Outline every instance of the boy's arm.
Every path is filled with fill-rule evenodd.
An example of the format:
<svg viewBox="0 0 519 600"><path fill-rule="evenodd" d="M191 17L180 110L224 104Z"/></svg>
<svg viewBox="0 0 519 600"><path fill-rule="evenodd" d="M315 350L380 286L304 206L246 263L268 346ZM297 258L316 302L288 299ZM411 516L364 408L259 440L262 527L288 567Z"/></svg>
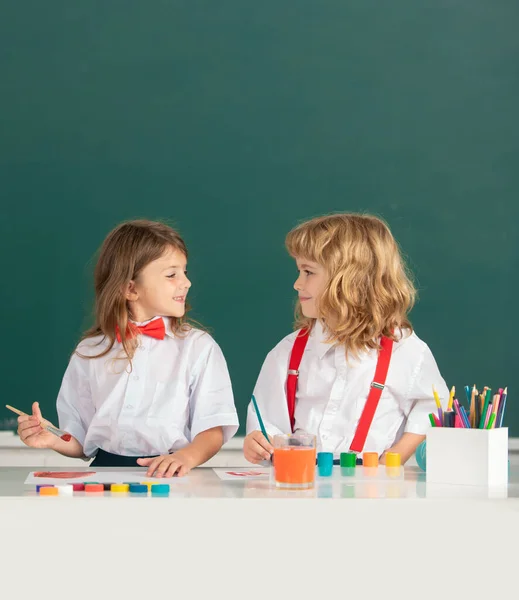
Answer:
<svg viewBox="0 0 519 600"><path fill-rule="evenodd" d="M398 442L397 442L390 448L384 452L380 458L380 463L385 465L385 456L387 452L398 453L401 455L401 461L404 465L407 461L414 453L419 444L425 439L425 435L421 435L412 433L404 433Z"/></svg>

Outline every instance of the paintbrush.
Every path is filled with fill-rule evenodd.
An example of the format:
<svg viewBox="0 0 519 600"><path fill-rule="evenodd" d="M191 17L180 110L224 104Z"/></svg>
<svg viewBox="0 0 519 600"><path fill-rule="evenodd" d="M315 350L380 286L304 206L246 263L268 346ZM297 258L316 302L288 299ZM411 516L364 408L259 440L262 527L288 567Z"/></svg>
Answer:
<svg viewBox="0 0 519 600"><path fill-rule="evenodd" d="M40 425L46 430L55 435L64 441L69 442L72 436L68 433L56 427L46 420L41 420ZM6 405L6 408L19 415L20 416L31 416L9 405Z"/></svg>

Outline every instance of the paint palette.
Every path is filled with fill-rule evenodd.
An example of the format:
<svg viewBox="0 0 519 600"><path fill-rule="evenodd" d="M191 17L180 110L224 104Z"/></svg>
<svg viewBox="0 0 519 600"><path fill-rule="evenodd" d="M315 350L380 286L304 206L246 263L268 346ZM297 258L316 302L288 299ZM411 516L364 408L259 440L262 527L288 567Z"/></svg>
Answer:
<svg viewBox="0 0 519 600"><path fill-rule="evenodd" d="M132 471L93 471L89 470L81 471L38 471L29 473L24 484L33 485L40 485L47 484L56 486L66 484L86 483L84 484L95 483L106 485L114 483L142 483L146 481L153 483L164 483L166 480L169 485L177 485L186 481L189 476L184 477L162 478L155 478L146 476L146 469Z"/></svg>
<svg viewBox="0 0 519 600"><path fill-rule="evenodd" d="M170 484L150 482L136 483L102 483L87 481L81 483L60 485L42 484L36 486L36 491L38 495L47 497L64 496L70 497L74 495L91 496L102 495L106 492L110 492L110 494L120 496L128 495L151 496L168 496L170 492Z"/></svg>
<svg viewBox="0 0 519 600"><path fill-rule="evenodd" d="M361 466L351 467L346 467L334 466L330 476L319 476L316 472L316 479L323 482L331 480L339 480L344 483L362 481L399 481L404 480L404 467L387 467L383 464L376 467L365 467Z"/></svg>

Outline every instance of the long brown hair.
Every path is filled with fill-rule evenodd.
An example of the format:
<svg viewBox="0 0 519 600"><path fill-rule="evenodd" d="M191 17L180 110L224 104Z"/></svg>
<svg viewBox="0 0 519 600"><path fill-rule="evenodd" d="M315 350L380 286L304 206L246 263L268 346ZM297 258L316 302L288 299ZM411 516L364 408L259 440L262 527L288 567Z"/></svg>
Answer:
<svg viewBox="0 0 519 600"><path fill-rule="evenodd" d="M133 337L128 335L128 325L131 317L126 298L126 291L131 280L135 280L143 269L151 262L161 257L168 248L172 248L183 253L187 260L188 254L185 243L178 233L164 223L145 220L133 220L121 224L109 233L101 246L94 273L95 297L95 324L83 334L81 341L101 335L105 336L99 343L108 339L108 344L104 350L95 356L84 355L76 350L77 354L83 358L98 358L106 355L114 346L117 330L119 330L124 353L131 363L138 341ZM171 317L170 324L172 332L179 336L185 334L191 327L185 316L181 318ZM190 307L186 304L186 315Z"/></svg>
<svg viewBox="0 0 519 600"><path fill-rule="evenodd" d="M318 314L325 324L329 334L328 342L343 344L351 355L358 356L359 351L378 348L380 336L386 336L396 341L398 332L404 329L413 330L408 316L416 297L416 291L398 246L387 224L379 218L368 215L346 213L319 217L303 223L293 229L286 237L286 247L292 257L313 261L324 267L327 275L327 283L322 295L317 301ZM299 300L296 306L296 328L311 328L316 320L303 316Z"/></svg>

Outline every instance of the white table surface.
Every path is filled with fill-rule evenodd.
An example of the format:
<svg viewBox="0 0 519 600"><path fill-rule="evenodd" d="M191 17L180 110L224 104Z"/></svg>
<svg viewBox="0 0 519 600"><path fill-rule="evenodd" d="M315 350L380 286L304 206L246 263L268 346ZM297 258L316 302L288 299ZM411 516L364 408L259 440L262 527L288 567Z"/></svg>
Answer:
<svg viewBox="0 0 519 600"><path fill-rule="evenodd" d="M406 468L404 481L378 483L377 494L386 497L372 500L375 490L364 482L337 480L319 482L314 489L300 492L275 490L268 481L221 481L210 468L195 468L183 483L174 483L169 498L77 494L70 498L36 496L34 488L23 483L31 468L0 468L0 553L9 585L15 581L12 598L29 598L18 592L34 590L27 578L33 581L47 580L51 574L59 573L60 583L75 587L74 597L87 597L93 583L103 592L98 598L108 598L112 594L142 598L175 590L186 592L189 599L197 592L228 598L278 598L299 594L302 598L336 596L355 592L359 598L437 598L440 589L445 596L517 598L516 550L519 539L519 468L511 467L511 482L505 491L457 486L428 486L418 468ZM76 584L90 571L95 579L83 587ZM494 577L485 572L484 563L492 564Z"/></svg>
<svg viewBox="0 0 519 600"><path fill-rule="evenodd" d="M425 484L425 474L416 467L405 467L403 480L390 480L385 478L364 480L342 476L338 467L334 467L334 476L330 478L317 478L314 489L300 491L277 489L270 480L246 480L222 481L210 467L202 467L195 469L185 478L162 479L164 483L170 483L169 501L189 498L238 499L242 498L257 499L327 499L358 500L381 499L422 500L439 499L444 501L461 499L470 500L510 500L519 499L519 466L511 466L509 486L498 488ZM34 486L23 484L28 474L34 469L23 467L0 467L0 503L7 498L22 498L27 501L34 498L37 506L53 498L41 498L36 494ZM111 472L140 471L145 475L145 468L96 468L95 471ZM98 502L102 498L76 493L73 498L77 502ZM104 500L115 501L133 500L133 496L116 495L106 492ZM93 471L87 467L74 467L74 471ZM51 471L67 471L71 468L61 467ZM150 503L157 498L148 497Z"/></svg>

